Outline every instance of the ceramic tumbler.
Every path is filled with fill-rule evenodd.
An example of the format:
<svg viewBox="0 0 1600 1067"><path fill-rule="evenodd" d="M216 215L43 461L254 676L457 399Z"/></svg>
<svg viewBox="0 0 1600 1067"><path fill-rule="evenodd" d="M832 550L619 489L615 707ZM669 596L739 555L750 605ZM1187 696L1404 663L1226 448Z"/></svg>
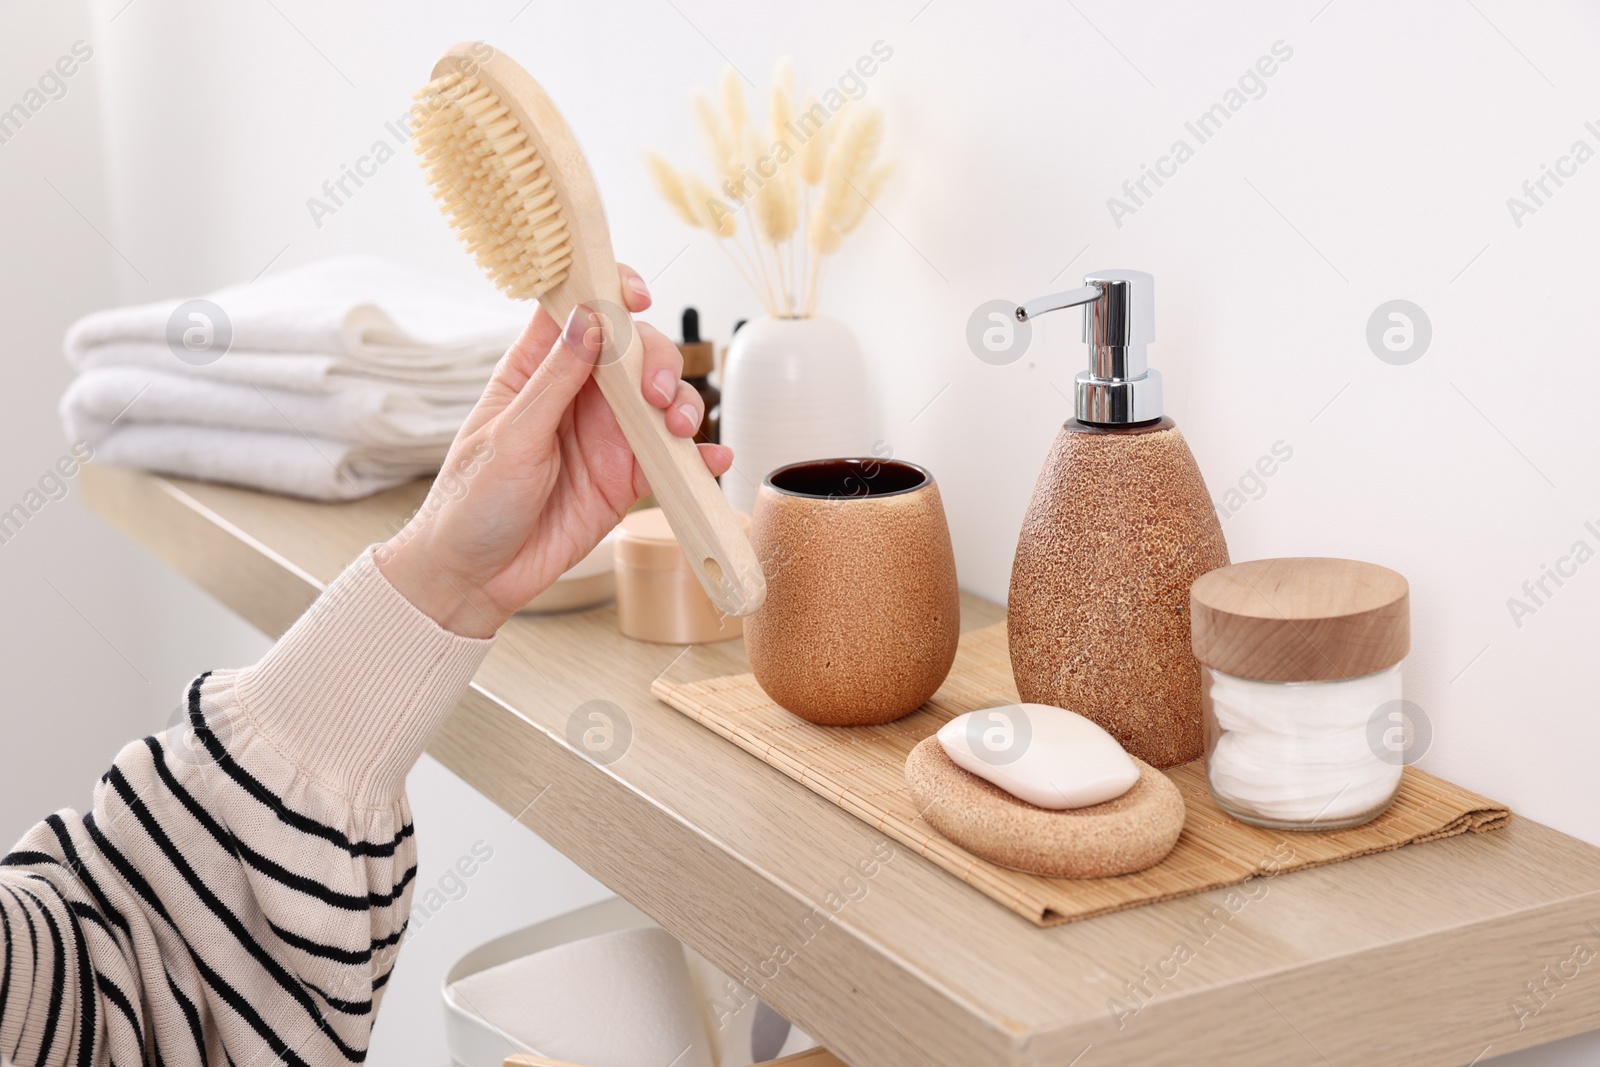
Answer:
<svg viewBox="0 0 1600 1067"><path fill-rule="evenodd" d="M768 579L766 604L745 621L746 651L757 681L780 706L813 723L836 726L875 725L901 718L928 700L947 676L959 639L959 595L951 541L938 487L928 470L902 461L864 458L815 460L781 467L768 474L757 494L750 537Z"/></svg>

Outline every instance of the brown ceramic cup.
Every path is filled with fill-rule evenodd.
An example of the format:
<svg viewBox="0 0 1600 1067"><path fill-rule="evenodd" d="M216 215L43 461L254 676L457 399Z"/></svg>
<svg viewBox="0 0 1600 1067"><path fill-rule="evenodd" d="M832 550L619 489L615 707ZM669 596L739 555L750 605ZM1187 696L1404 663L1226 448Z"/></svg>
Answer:
<svg viewBox="0 0 1600 1067"><path fill-rule="evenodd" d="M959 595L950 536L938 488L928 470L902 461L852 458L808 461L778 468L766 477L756 496L750 540L764 566L768 591L764 606L745 620L745 645L756 680L780 706L813 723L840 726L876 725L900 718L926 702L948 675L959 637Z"/></svg>

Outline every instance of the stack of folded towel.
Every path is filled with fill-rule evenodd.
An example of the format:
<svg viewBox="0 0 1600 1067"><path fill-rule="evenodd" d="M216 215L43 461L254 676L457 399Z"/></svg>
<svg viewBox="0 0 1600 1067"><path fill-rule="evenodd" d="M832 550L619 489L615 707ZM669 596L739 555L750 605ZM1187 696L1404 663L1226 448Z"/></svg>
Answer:
<svg viewBox="0 0 1600 1067"><path fill-rule="evenodd" d="M222 311L221 319L203 305L199 328L230 342L199 354L168 338L182 337L188 316L177 301L96 312L75 323L64 340L68 360L81 372L62 398L61 413L70 439L89 442L98 461L324 500L357 498L435 471L499 359L528 318L529 311L494 295L369 257L347 257L272 273L252 283L226 288L203 298Z"/></svg>

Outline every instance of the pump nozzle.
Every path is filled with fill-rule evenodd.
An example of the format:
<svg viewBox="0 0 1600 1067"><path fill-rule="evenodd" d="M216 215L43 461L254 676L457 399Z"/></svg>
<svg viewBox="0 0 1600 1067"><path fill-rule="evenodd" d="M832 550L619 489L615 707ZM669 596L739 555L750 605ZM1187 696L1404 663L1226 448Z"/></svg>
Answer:
<svg viewBox="0 0 1600 1067"><path fill-rule="evenodd" d="M1083 339L1090 347L1089 371L1079 373L1075 380L1075 414L1081 422L1103 425L1121 425L1148 422L1162 417L1162 385L1160 372L1148 369L1147 344L1154 340L1153 275L1142 271L1114 269L1095 272L1085 277L1083 287L1035 299L1017 307L1014 314L1020 323L1061 308L1085 305Z"/></svg>

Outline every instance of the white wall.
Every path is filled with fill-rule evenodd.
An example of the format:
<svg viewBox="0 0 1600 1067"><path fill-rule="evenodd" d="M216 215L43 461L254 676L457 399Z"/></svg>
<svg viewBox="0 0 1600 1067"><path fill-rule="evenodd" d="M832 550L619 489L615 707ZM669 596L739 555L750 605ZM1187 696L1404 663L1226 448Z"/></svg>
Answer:
<svg viewBox="0 0 1600 1067"><path fill-rule="evenodd" d="M253 659L262 639L236 620L222 618L206 598L168 573L82 506L76 480L66 479L66 495L47 504L0 547L0 598L8 607L3 619L6 702L0 740L0 836L7 844L55 807L86 807L92 786L124 742L163 727L187 679L207 665ZM65 94L49 102L0 147L0 187L5 192L5 230L0 242L0 296L8 347L0 446L0 510L24 501L68 451L54 408L70 374L60 354L60 336L75 317L135 294L118 284L118 257L103 236L114 232L104 182L107 163L100 98L105 72L104 53L98 51L64 83ZM0 97L9 109L79 41L93 40L93 26L81 5L41 3L9 5L0 14ZM167 624L151 627L152 615L180 615L169 631L186 639L167 642Z"/></svg>
<svg viewBox="0 0 1600 1067"><path fill-rule="evenodd" d="M1151 353L1213 492L1219 496L1279 439L1295 454L1225 526L1234 558L1323 553L1376 560L1411 578L1416 629L1406 694L1428 712L1436 738L1423 766L1511 804L1520 813L1600 844L1590 756L1600 743L1594 634L1600 633L1600 563L1584 566L1518 627L1506 603L1600 521L1592 405L1600 372L1589 354L1600 162L1586 164L1518 227L1505 201L1580 138L1600 150L1594 49L1600 14L1582 4L1301 2L1228 4L1001 4L956 0L761 5L712 0L566 5L516 0L471 5L93 0L89 6L12 4L0 18L6 103L80 35L97 49L81 78L0 153L10 226L0 264L16 359L0 474L5 501L19 495L61 448L51 407L64 379L55 343L70 317L97 304L193 292L341 250L364 249L474 279L404 154L388 164L319 229L304 202L379 139L445 45L482 37L534 69L580 134L605 194L619 254L652 278L664 327L690 301L717 338L757 307L715 248L673 222L649 191L638 149L652 144L682 162L698 155L684 95L714 80L726 57L761 85L779 56L793 56L803 86L830 82L880 39L895 51L868 84L867 99L885 108L901 173L830 273L824 308L856 329L874 365L883 438L943 483L964 586L1003 596L1016 531L1081 358L1074 316L1043 322L1028 358L1006 368L979 363L962 341L967 315L981 301L1065 289L1089 268L1133 265L1158 275L1158 341ZM0 829L19 829L46 806L81 801L118 740L162 713L188 672L253 657L260 643L67 501L50 507L0 558L16 704L6 733L47 753L0 774ZM505 850L485 876L552 870L560 887L525 895L486 887L456 945L417 943L389 1000L375 1051L383 1061L423 1067L442 1061L433 985L454 950L599 891L527 833L504 827ZM425 766L414 786L428 884L496 815L445 773ZM1432 347L1409 367L1380 363L1363 338L1369 314L1394 297L1419 303L1433 324ZM1280 40L1293 51L1253 99L1203 146L1183 129ZM1119 228L1105 202L1184 136L1197 151ZM1577 1065L1600 1050L1594 1035L1514 1062ZM116 255L40 180L47 175L116 246ZM109 640L95 635L38 577L48 575Z"/></svg>

